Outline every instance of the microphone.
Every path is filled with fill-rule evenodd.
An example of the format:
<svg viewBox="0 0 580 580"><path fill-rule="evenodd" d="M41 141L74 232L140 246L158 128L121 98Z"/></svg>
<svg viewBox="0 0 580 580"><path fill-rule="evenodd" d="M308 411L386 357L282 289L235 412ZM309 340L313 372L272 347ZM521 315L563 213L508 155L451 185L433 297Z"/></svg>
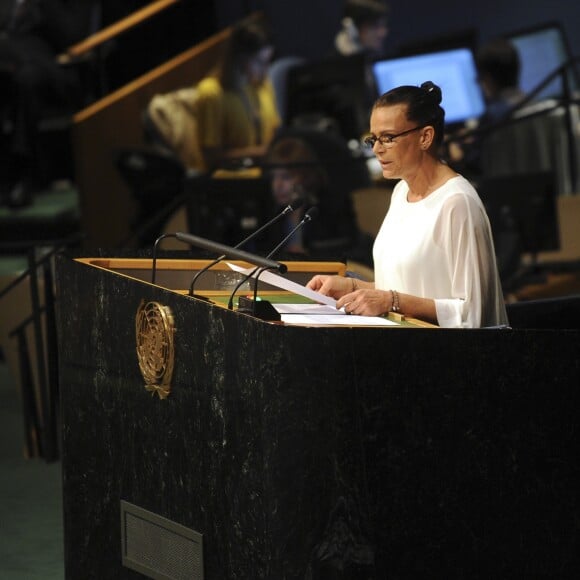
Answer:
<svg viewBox="0 0 580 580"><path fill-rule="evenodd" d="M233 306L233 297L240 287L259 270L260 270L256 276L256 281L254 285L254 298L240 297L238 301L238 311L252 314L264 320L280 320L281 316L269 302L257 299L258 278L263 271L270 268L259 265L240 281L231 294L227 307L231 310ZM317 216L320 210L316 206L310 208L305 214L302 219L267 256L268 260L284 246L291 237L301 228Z"/></svg>
<svg viewBox="0 0 580 580"><path fill-rule="evenodd" d="M291 239L293 235L307 223L313 219L318 216L319 211L318 207L314 206L309 209L305 214L302 219L290 232L266 257L270 258L277 252Z"/></svg>
<svg viewBox="0 0 580 580"><path fill-rule="evenodd" d="M233 249L237 249L249 242L261 233L266 229L273 225L283 217L301 207L304 203L304 198L298 197L289 203L282 211L236 245ZM196 273L191 282L189 290L189 295L192 296L194 295L193 289L198 278L205 272L220 262L228 256L223 254L201 269Z"/></svg>
<svg viewBox="0 0 580 580"><path fill-rule="evenodd" d="M175 234L161 234L155 241L153 246L152 259L152 274L151 283L155 285L156 279L157 252L158 248L161 241L169 237L175 237Z"/></svg>
<svg viewBox="0 0 580 580"><path fill-rule="evenodd" d="M257 255L194 235L182 232L178 232L174 234L178 240L188 244L208 250L230 258L248 262L257 266L277 270L281 273L287 272L287 265Z"/></svg>

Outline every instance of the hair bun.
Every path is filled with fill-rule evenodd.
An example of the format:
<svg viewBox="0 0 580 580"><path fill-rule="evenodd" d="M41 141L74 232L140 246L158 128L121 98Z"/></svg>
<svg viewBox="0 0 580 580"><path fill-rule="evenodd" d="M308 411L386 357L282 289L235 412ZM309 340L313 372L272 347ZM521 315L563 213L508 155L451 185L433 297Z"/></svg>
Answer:
<svg viewBox="0 0 580 580"><path fill-rule="evenodd" d="M442 93L440 87L435 84L431 81L427 81L421 84L421 88L426 91L429 96L436 104L440 104L442 100Z"/></svg>

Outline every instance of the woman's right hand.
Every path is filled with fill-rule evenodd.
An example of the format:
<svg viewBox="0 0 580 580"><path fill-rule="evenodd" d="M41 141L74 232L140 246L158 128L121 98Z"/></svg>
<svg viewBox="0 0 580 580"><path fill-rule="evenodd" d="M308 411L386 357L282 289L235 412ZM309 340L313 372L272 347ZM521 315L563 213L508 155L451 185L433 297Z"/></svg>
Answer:
<svg viewBox="0 0 580 580"><path fill-rule="evenodd" d="M337 299L353 291L354 288L352 279L343 276L333 275L316 275L308 282L306 287L321 294Z"/></svg>

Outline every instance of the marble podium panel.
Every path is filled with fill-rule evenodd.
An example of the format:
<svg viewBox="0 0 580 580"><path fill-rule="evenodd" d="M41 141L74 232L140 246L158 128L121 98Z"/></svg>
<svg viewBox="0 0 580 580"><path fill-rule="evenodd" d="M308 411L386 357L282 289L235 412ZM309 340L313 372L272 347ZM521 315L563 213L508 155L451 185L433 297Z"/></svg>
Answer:
<svg viewBox="0 0 580 580"><path fill-rule="evenodd" d="M199 536L204 569L198 577L208 580L263 579L571 578L580 574L580 455L578 413L580 374L580 330L453 330L417 328L303 327L270 323L86 262L60 257L57 267L66 579L138 578L144 576L123 564L122 505L128 503ZM174 324L174 363L170 394L164 400L145 388L136 354L135 315L142 301L158 303L171 310ZM153 546L146 547L152 566L179 565L175 544L157 535Z"/></svg>

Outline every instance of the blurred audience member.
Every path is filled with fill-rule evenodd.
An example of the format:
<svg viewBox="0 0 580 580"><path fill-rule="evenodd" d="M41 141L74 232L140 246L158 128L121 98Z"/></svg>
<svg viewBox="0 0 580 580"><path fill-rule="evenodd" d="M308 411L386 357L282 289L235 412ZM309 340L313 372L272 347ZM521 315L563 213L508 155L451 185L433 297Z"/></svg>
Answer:
<svg viewBox="0 0 580 580"><path fill-rule="evenodd" d="M365 90L365 126L363 130L366 130L366 121L375 100L379 95L371 64L384 52L384 41L388 34L387 20L388 6L383 0L346 0L343 9L343 17L341 21L341 28L335 37L334 48L335 53L344 57L354 57L358 54L363 58Z"/></svg>
<svg viewBox="0 0 580 580"><path fill-rule="evenodd" d="M226 158L259 157L264 153L280 123L273 87L268 77L268 68L274 49L268 29L263 20L251 18L235 26L232 32L224 59L213 73L193 87L154 97L148 109L149 117L155 130L159 132L165 142L190 170L210 171L218 166Z"/></svg>
<svg viewBox="0 0 580 580"><path fill-rule="evenodd" d="M335 48L338 54L348 56L353 54L364 53L372 58L376 57L384 51L384 41L388 33L387 20L387 5L382 0L346 0L343 9L342 27L335 38Z"/></svg>
<svg viewBox="0 0 580 580"><path fill-rule="evenodd" d="M485 110L475 126L476 131L474 136L469 137L470 131L465 132L466 138L460 138L456 144L452 142L449 149L451 161L457 165L467 174L478 174L482 171L480 166L481 140L485 138L485 131L504 120L508 119L512 110L524 99L525 93L519 88L520 68L520 59L517 50L509 40L501 38L497 38L482 46L478 51L475 58L479 82L485 98Z"/></svg>
<svg viewBox="0 0 580 580"><path fill-rule="evenodd" d="M518 52L512 43L506 39L499 38L492 41L482 47L476 55L476 64L480 84L482 88L486 102L486 110L479 123L493 123L501 120L524 98L525 94L519 87L520 71L521 64Z"/></svg>
<svg viewBox="0 0 580 580"><path fill-rule="evenodd" d="M359 231L349 191L330 190L328 171L313 148L303 139L293 136L280 138L274 141L265 158L265 165L269 171L272 187L272 194L275 204L281 209L299 197L305 201L300 208L289 214L274 227L268 230L268 239L264 241L264 249L272 249L301 221L306 211L313 206L318 207L319 212L316 220L299 229L280 251L292 254L304 254L308 256L346 258L368 264L372 261L370 239L365 246L365 236Z"/></svg>
<svg viewBox="0 0 580 580"><path fill-rule="evenodd" d="M2 114L2 132L7 141L5 160L2 165L3 201L10 205L23 205L30 200L31 189L46 186L44 154L39 145L38 129L41 119L50 111L72 112L81 102L81 86L76 70L59 64L57 58L66 48L82 39L89 31L93 0L0 0L0 80L2 87L0 94L0 110Z"/></svg>

